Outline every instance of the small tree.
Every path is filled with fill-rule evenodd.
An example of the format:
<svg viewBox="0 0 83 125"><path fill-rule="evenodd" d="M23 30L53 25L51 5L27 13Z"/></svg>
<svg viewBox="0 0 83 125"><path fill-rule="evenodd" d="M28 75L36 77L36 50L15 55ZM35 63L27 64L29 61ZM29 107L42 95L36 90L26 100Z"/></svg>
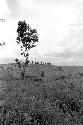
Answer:
<svg viewBox="0 0 83 125"><path fill-rule="evenodd" d="M17 31L18 35L16 40L17 44L20 44L21 46L21 54L24 58L25 56L25 61L24 62L20 61L19 60L19 59L14 60L17 62L17 63L20 69L23 68L23 72L21 69L21 74L24 80L25 71L25 67L28 66L29 60L28 61L29 54L29 50L37 45L34 43L38 42L38 34L36 29L32 29L29 24L27 26L27 24L24 19L24 21L23 21L19 21L18 23L18 27Z"/></svg>

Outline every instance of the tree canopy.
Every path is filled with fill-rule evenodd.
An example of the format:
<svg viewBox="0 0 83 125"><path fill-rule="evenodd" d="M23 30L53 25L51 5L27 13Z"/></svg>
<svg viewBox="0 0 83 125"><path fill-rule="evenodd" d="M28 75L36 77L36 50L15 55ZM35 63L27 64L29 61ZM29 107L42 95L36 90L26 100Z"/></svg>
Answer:
<svg viewBox="0 0 83 125"><path fill-rule="evenodd" d="M38 42L38 34L36 29L32 29L29 24L27 25L28 24L24 21L26 20L22 21L19 21L18 24L17 34L18 33L17 39L16 39L18 44L21 44L21 55L22 55L26 58L26 62L27 60L29 55L28 50L30 50L32 48L36 46L36 44L34 43Z"/></svg>
<svg viewBox="0 0 83 125"><path fill-rule="evenodd" d="M16 33L17 31L17 36L16 40L17 44L20 44L21 46L21 53L20 53L24 58L25 56L25 60L22 64L21 60L20 62L19 59L16 58L15 60L18 65L18 66L21 70L21 66L24 67L24 73L25 75L25 68L27 64L28 66L29 60L28 61L29 54L29 50L34 47L36 47L36 43L39 42L37 30L36 29L32 29L28 23L28 26L25 20L23 21L19 21L18 23L18 27ZM23 75L23 72L21 72L22 73Z"/></svg>

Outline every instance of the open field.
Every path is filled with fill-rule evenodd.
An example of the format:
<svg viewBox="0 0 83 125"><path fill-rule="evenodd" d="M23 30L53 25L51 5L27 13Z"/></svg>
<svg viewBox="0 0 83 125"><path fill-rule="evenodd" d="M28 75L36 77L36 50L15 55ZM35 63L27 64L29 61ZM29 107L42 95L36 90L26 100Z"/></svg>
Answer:
<svg viewBox="0 0 83 125"><path fill-rule="evenodd" d="M31 64L30 63L28 68L27 66L25 79L21 79L20 71L16 64L9 64L7 65L3 64L5 65L0 65L0 114L0 125L82 125L83 123L83 67L72 67L62 66L64 67L58 66L54 66L35 64L37 65ZM44 77L41 77L41 72L44 71Z"/></svg>

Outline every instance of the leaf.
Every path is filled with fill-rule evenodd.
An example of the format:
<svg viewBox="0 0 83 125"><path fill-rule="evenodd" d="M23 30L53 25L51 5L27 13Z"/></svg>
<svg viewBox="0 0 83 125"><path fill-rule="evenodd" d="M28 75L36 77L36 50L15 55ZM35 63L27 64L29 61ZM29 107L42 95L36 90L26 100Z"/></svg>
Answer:
<svg viewBox="0 0 83 125"><path fill-rule="evenodd" d="M16 62L20 60L16 58L15 60Z"/></svg>
<svg viewBox="0 0 83 125"><path fill-rule="evenodd" d="M20 54L23 55L25 53L23 52Z"/></svg>
<svg viewBox="0 0 83 125"><path fill-rule="evenodd" d="M36 45L32 45L31 48L36 47Z"/></svg>
<svg viewBox="0 0 83 125"><path fill-rule="evenodd" d="M17 41L16 40L17 44L21 44L19 43L21 42Z"/></svg>

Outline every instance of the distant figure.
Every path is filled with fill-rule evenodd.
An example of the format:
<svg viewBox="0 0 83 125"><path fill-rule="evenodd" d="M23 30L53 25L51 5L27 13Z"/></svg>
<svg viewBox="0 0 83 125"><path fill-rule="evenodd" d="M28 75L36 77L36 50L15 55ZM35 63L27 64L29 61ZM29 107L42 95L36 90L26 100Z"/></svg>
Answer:
<svg viewBox="0 0 83 125"><path fill-rule="evenodd" d="M33 65L33 60L32 63Z"/></svg>
<svg viewBox="0 0 83 125"><path fill-rule="evenodd" d="M45 74L44 71L43 72L42 70L41 77L44 77Z"/></svg>
<svg viewBox="0 0 83 125"><path fill-rule="evenodd" d="M51 63L50 64L51 66Z"/></svg>
<svg viewBox="0 0 83 125"><path fill-rule="evenodd" d="M37 64L36 61L35 64Z"/></svg>
<svg viewBox="0 0 83 125"><path fill-rule="evenodd" d="M42 65L42 60L41 63Z"/></svg>
<svg viewBox="0 0 83 125"><path fill-rule="evenodd" d="M49 63L46 64L49 65Z"/></svg>

